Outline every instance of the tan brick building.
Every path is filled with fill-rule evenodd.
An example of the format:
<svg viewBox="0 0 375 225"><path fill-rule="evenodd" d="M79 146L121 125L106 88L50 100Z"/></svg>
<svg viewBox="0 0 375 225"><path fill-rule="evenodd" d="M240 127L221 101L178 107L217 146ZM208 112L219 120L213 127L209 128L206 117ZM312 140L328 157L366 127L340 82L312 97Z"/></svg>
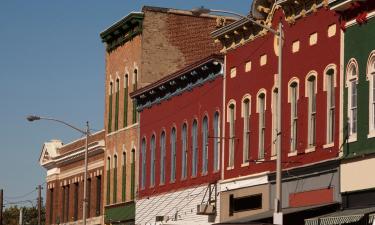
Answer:
<svg viewBox="0 0 375 225"><path fill-rule="evenodd" d="M211 39L210 33L217 28L217 24L223 25L223 18L208 15L194 16L190 11L144 6L141 12L133 12L111 26L100 34L102 41L106 44L105 113L105 138L106 146L105 159L104 190L103 201L105 205L105 224L134 224L135 205L134 201L137 193L138 167L138 138L139 128L138 123L139 119L134 104L128 94L157 80L164 76L180 69L193 62L219 51L220 46Z"/></svg>
<svg viewBox="0 0 375 225"><path fill-rule="evenodd" d="M85 137L64 145L60 140L54 140L44 143L40 157L40 165L47 170L47 175L46 180L47 184L46 197L46 225L58 224L65 225L82 224L83 196L84 164L85 142ZM87 199L88 203L87 218L87 225L93 225L102 224L103 206L102 200L103 192L104 153L105 151L104 130L93 134L89 138L88 164Z"/></svg>

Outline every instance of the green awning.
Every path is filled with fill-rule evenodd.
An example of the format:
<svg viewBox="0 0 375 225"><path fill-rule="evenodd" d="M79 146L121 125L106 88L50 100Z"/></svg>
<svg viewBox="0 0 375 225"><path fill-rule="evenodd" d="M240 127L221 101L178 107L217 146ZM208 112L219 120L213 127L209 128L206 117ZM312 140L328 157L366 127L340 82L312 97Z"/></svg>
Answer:
<svg viewBox="0 0 375 225"><path fill-rule="evenodd" d="M133 202L129 202L125 203L122 203L114 205L107 206L105 207L104 218L105 223L117 224L121 224L128 221L134 221L135 217L135 203Z"/></svg>
<svg viewBox="0 0 375 225"><path fill-rule="evenodd" d="M353 209L349 209L336 212L317 217L308 219L305 219L305 225L338 225L352 223L359 222L362 218L363 220L364 216L368 215L369 225L373 222L375 215L375 207L369 207L371 208Z"/></svg>

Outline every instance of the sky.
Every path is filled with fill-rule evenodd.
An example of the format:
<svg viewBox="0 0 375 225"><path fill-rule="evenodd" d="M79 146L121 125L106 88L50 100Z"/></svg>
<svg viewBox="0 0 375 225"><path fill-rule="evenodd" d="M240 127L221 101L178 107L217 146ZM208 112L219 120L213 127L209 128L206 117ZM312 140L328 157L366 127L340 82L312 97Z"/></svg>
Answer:
<svg viewBox="0 0 375 225"><path fill-rule="evenodd" d="M99 36L100 32L133 11L140 11L143 5L147 5L190 10L195 7L203 6L214 9L222 9L247 14L250 8L251 0L122 0L79 0L35 0L31 1L11 0L0 0L0 189L4 189L4 202L7 207L16 202L22 202L18 205L35 204L37 196L36 188L38 184L45 184L46 171L39 164L39 157L43 143L52 139L61 139L65 144L83 136L79 133L63 125L47 121L26 122L25 116L33 114L61 119L83 129L87 120L94 132L103 129L104 98L105 54L104 46Z"/></svg>

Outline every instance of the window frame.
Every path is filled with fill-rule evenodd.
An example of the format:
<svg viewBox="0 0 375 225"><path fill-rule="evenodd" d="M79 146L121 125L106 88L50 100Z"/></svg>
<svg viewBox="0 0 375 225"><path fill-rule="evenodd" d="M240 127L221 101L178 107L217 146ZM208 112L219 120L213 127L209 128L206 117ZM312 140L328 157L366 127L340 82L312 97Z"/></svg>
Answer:
<svg viewBox="0 0 375 225"><path fill-rule="evenodd" d="M348 129L347 128L348 135L348 142L353 142L357 140L358 116L358 80L359 70L357 61L353 58L348 62L346 73L346 79L347 95L347 111L348 125L347 123ZM351 105L353 104L353 92L354 90L356 95L355 98L355 106ZM356 115L356 119L354 121L354 110ZM355 85L355 89L353 89L354 84ZM354 129L353 131L353 127L355 127Z"/></svg>
<svg viewBox="0 0 375 225"><path fill-rule="evenodd" d="M242 102L242 108L241 112L243 120L243 140L242 165L240 166L246 166L249 164L250 146L250 126L251 106L251 96L247 94L243 97Z"/></svg>

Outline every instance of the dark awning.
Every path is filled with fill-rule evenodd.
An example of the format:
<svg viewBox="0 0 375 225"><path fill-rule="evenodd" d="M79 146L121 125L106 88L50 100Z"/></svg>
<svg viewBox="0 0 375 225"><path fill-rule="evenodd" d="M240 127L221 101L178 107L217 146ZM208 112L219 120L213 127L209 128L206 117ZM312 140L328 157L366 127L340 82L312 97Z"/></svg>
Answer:
<svg viewBox="0 0 375 225"><path fill-rule="evenodd" d="M371 208L353 209L349 209L336 212L317 217L309 219L305 219L305 225L329 225L344 224L356 222L360 221L366 215L370 216L369 217L369 223L370 225L373 221L375 216L375 207L369 207Z"/></svg>

